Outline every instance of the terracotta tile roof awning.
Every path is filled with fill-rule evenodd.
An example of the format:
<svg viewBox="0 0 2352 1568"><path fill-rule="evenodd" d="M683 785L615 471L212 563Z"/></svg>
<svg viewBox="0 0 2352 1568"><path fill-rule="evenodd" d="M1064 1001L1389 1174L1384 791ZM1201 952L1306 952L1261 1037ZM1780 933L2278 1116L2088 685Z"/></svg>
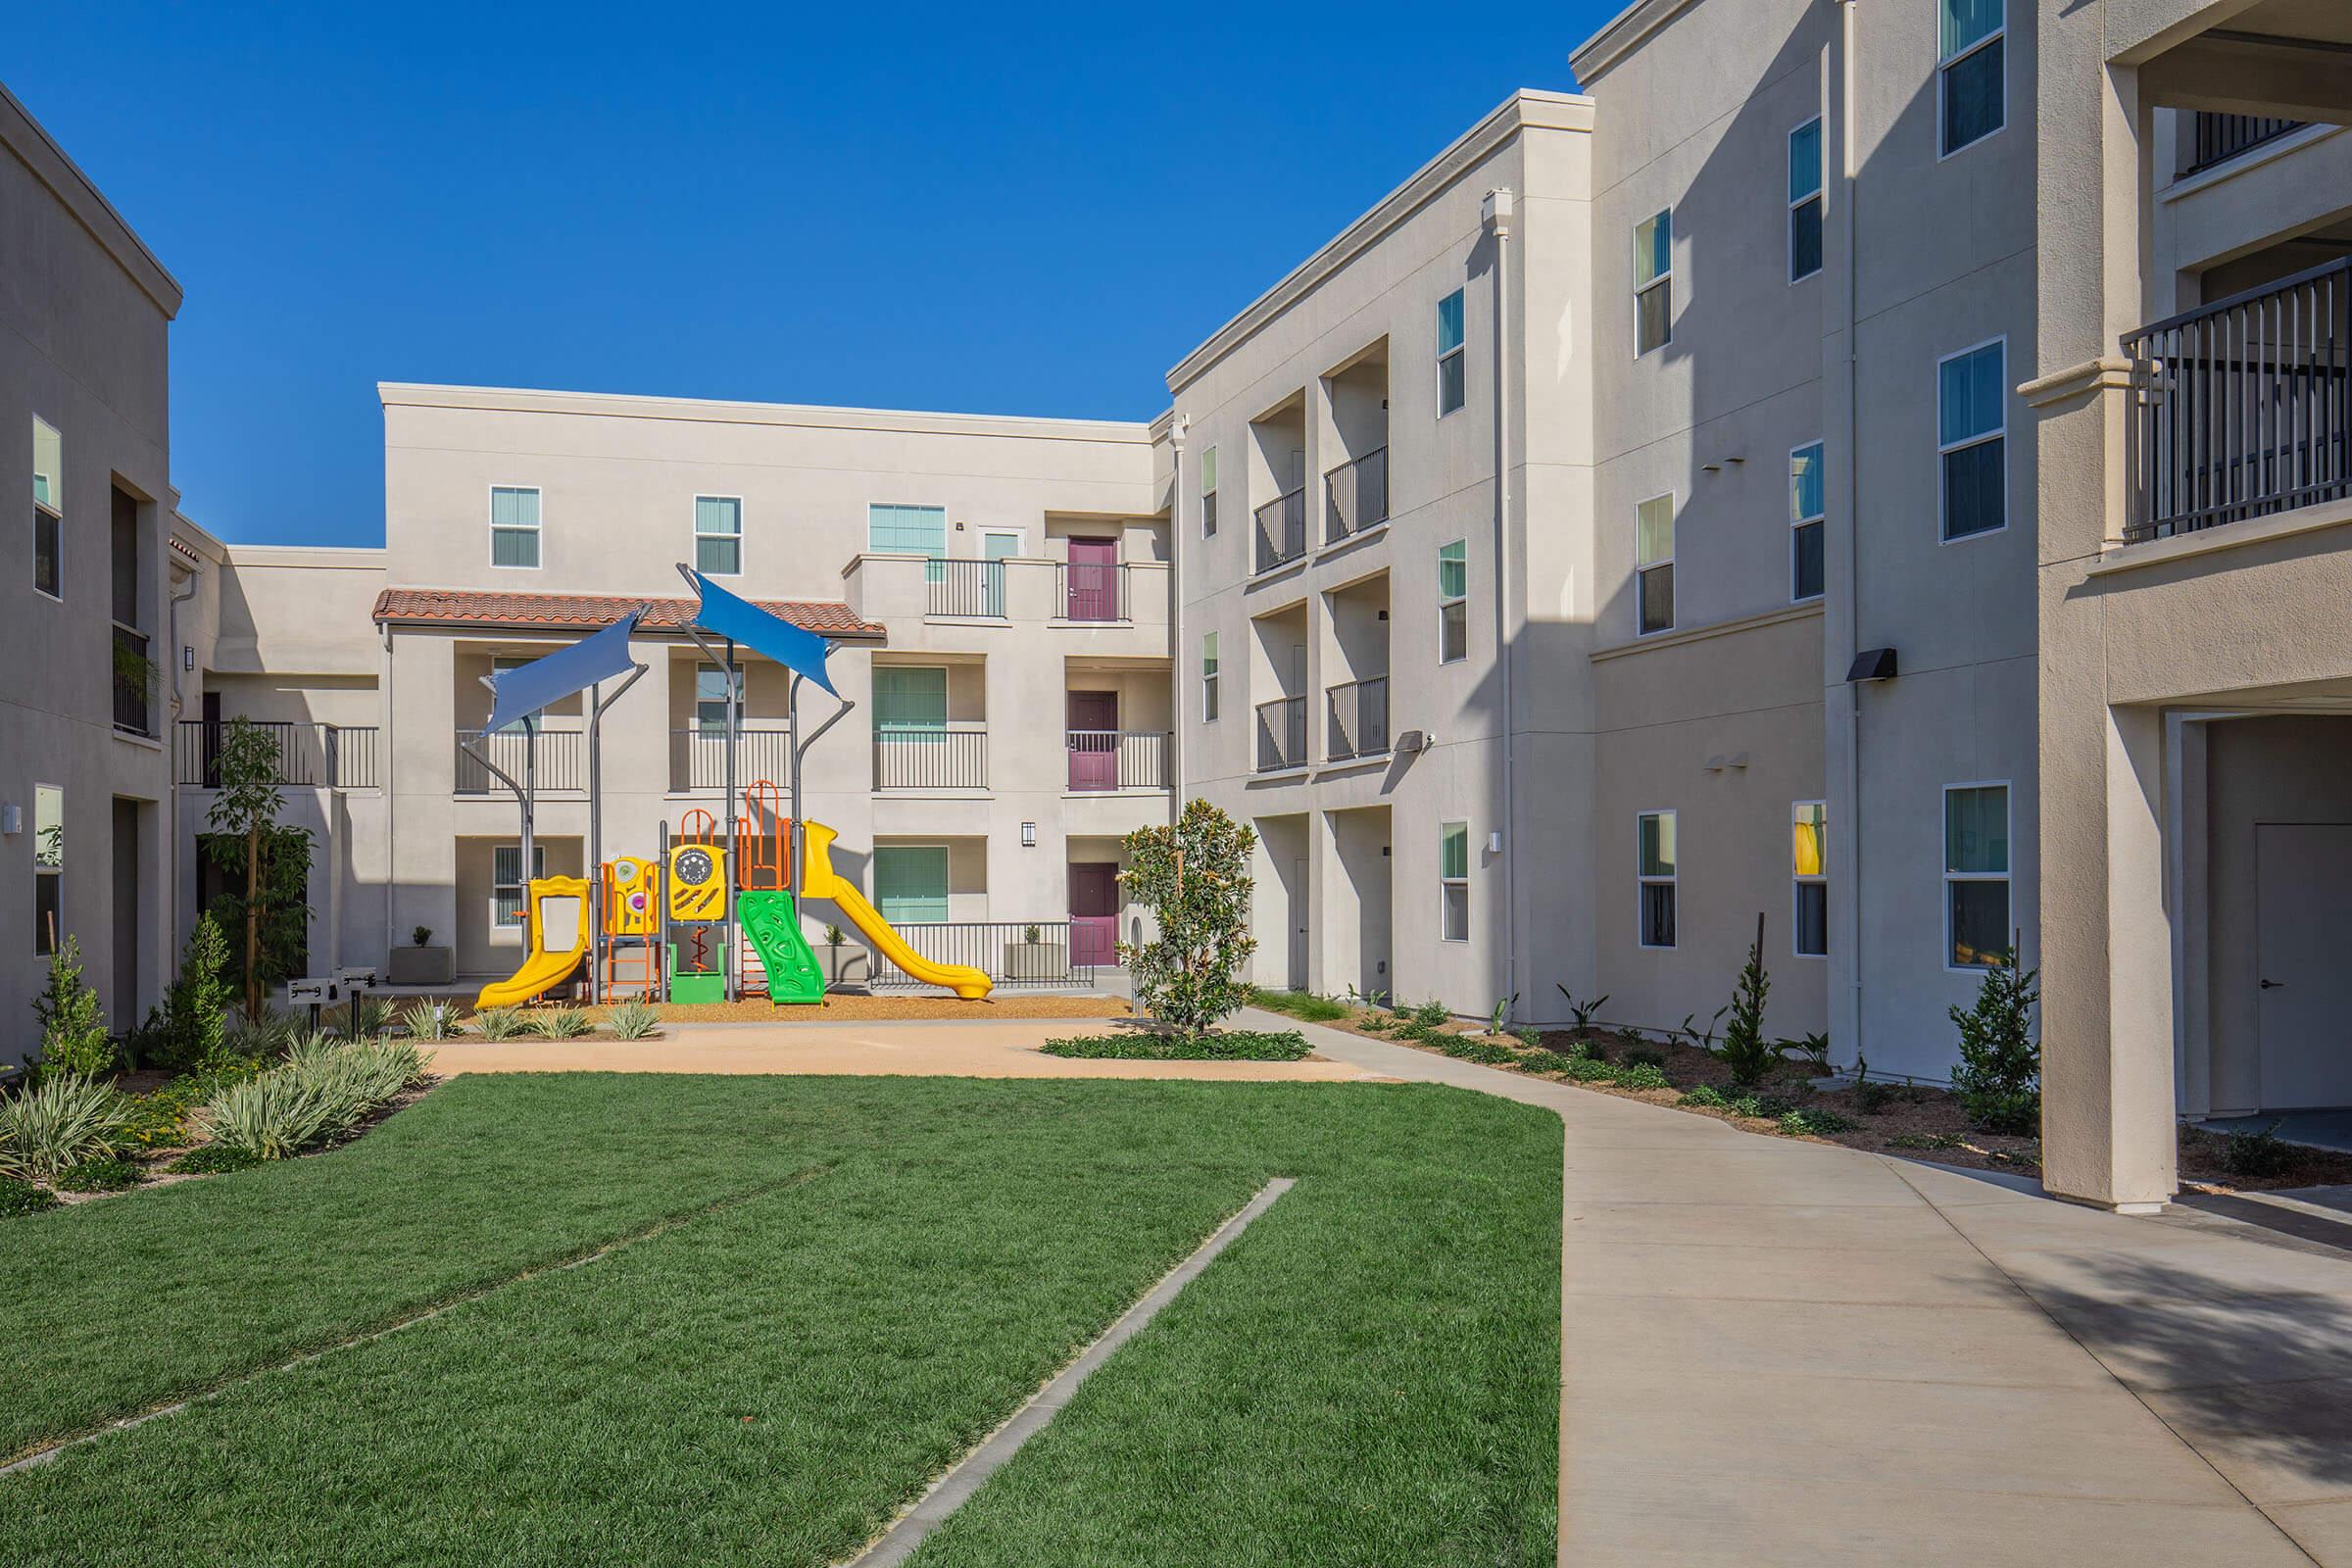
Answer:
<svg viewBox="0 0 2352 1568"><path fill-rule="evenodd" d="M641 605L647 607L638 630L648 634L681 631L693 621L698 602L685 598L634 598L614 596L523 593L472 590L388 589L379 594L372 612L376 624L493 629L592 631L613 623ZM881 641L887 634L882 625L864 620L838 601L754 601L760 608L808 631L839 640Z"/></svg>

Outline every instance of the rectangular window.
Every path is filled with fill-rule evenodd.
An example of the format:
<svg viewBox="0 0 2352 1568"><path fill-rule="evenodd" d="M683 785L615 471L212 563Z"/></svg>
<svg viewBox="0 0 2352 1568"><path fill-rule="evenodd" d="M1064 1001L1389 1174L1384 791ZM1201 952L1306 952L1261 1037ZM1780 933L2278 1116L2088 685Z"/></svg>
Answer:
<svg viewBox="0 0 2352 1568"><path fill-rule="evenodd" d="M876 845L873 854L874 901L884 918L896 925L917 922L945 922L949 917L949 851L946 845Z"/></svg>
<svg viewBox="0 0 2352 1568"><path fill-rule="evenodd" d="M1203 538L1214 537L1217 531L1217 450L1212 445L1203 452L1200 464L1200 500L1201 533Z"/></svg>
<svg viewBox="0 0 2352 1568"><path fill-rule="evenodd" d="M33 582L36 590L50 597L62 598L62 439L58 430L36 416L33 419L32 529L33 545Z"/></svg>
<svg viewBox="0 0 2352 1568"><path fill-rule="evenodd" d="M1677 946L1677 813L1671 809L1638 814L1639 945L1645 948L1670 949Z"/></svg>
<svg viewBox="0 0 2352 1568"><path fill-rule="evenodd" d="M1466 360L1464 346L1464 294L1458 288L1438 303L1437 311L1438 414L1441 417L1463 407L1466 397Z"/></svg>
<svg viewBox="0 0 2352 1568"><path fill-rule="evenodd" d="M1788 275L1791 282L1819 272L1823 267L1824 194L1823 122L1818 117L1788 133Z"/></svg>
<svg viewBox="0 0 2352 1568"><path fill-rule="evenodd" d="M1671 207L1636 225L1634 232L1634 299L1637 358L1672 342L1672 254L1673 222Z"/></svg>
<svg viewBox="0 0 2352 1568"><path fill-rule="evenodd" d="M742 503L740 498L698 496L694 502L694 522L696 570L712 575L739 575L742 569Z"/></svg>
<svg viewBox="0 0 2352 1568"><path fill-rule="evenodd" d="M877 664L872 669L874 722L878 739L907 740L934 743L946 734L948 721L947 669L943 666L915 666Z"/></svg>
<svg viewBox="0 0 2352 1568"><path fill-rule="evenodd" d="M1464 822L1446 822L1441 826L1441 936L1444 941L1464 942L1469 938L1469 855L1468 824Z"/></svg>
<svg viewBox="0 0 2352 1568"><path fill-rule="evenodd" d="M1676 520L1674 494L1669 493L1641 502L1637 509L1637 583L1638 632L1644 635L1674 628L1675 620L1674 573Z"/></svg>
<svg viewBox="0 0 2352 1568"><path fill-rule="evenodd" d="M1204 722L1215 722L1219 716L1220 695L1218 635L1215 631L1202 634L1200 659L1201 668L1202 716Z"/></svg>
<svg viewBox="0 0 2352 1568"><path fill-rule="evenodd" d="M1466 602L1467 593L1466 540L1457 540L1442 546L1438 553L1438 580L1440 620L1439 653L1441 664L1466 659L1467 644Z"/></svg>
<svg viewBox="0 0 2352 1568"><path fill-rule="evenodd" d="M1826 806L1820 801L1794 803L1792 809L1793 827L1792 865L1793 888L1792 952L1797 956L1826 956L1828 950L1826 861Z"/></svg>
<svg viewBox="0 0 2352 1568"><path fill-rule="evenodd" d="M504 844L493 848L493 925L499 928L516 928L526 925L525 886L521 873L521 850L519 844ZM545 846L533 844L532 879L546 877Z"/></svg>
<svg viewBox="0 0 2352 1568"><path fill-rule="evenodd" d="M2008 789L2006 784L1948 786L1944 792L1945 873L1947 917L1947 966L1979 970L1999 964L2011 946Z"/></svg>
<svg viewBox="0 0 2352 1568"><path fill-rule="evenodd" d="M493 486L490 493L490 519L493 566L538 568L541 564L541 493L537 488Z"/></svg>
<svg viewBox="0 0 2352 1568"><path fill-rule="evenodd" d="M920 554L930 559L925 577L931 582L945 581L946 519L944 507L869 504L869 550L876 552Z"/></svg>
<svg viewBox="0 0 2352 1568"><path fill-rule="evenodd" d="M62 939L62 873L64 854L64 793L61 786L34 784L34 953L42 956L53 953Z"/></svg>
<svg viewBox="0 0 2352 1568"><path fill-rule="evenodd" d="M2005 0L1938 0L1940 12L1938 81L1940 155L1948 156L2003 128L2005 122Z"/></svg>
<svg viewBox="0 0 2352 1568"><path fill-rule="evenodd" d="M1825 592L1824 533L1826 507L1823 443L1817 441L1790 452L1791 602L1820 598Z"/></svg>
<svg viewBox="0 0 2352 1568"><path fill-rule="evenodd" d="M695 728L699 734L710 736L723 736L727 720L728 679L724 667L703 662L696 666L694 696ZM736 675L735 704L735 719L740 733L744 717L744 672L739 668Z"/></svg>
<svg viewBox="0 0 2352 1568"><path fill-rule="evenodd" d="M1938 443L1942 519L1941 538L1950 541L2001 529L2006 526L2005 382L2005 340L1996 340L1938 362Z"/></svg>

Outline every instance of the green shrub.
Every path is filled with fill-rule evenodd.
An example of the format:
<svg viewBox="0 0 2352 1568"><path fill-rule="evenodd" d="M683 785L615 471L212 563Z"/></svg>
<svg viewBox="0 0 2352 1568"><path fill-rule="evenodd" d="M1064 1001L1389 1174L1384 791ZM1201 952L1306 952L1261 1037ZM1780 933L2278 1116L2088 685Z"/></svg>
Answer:
<svg viewBox="0 0 2352 1568"><path fill-rule="evenodd" d="M303 1032L302 1023L293 1014L267 1008L259 1018L240 1018L230 1031L225 1045L230 1054L254 1059L270 1060L282 1055L287 1047Z"/></svg>
<svg viewBox="0 0 2352 1568"><path fill-rule="evenodd" d="M1189 1038L1200 1035L1245 1004L1249 993L1239 976L1256 946L1250 917L1253 882L1249 869L1257 841L1255 831L1203 799L1188 802L1175 823L1136 829L1122 841L1128 866L1117 878L1128 899L1152 911L1152 935L1148 942L1118 944L1118 956L1129 971L1138 1007L1173 1033Z"/></svg>
<svg viewBox="0 0 2352 1568"><path fill-rule="evenodd" d="M2277 1136L2278 1121L2258 1130L2224 1134L2221 1155L2225 1170L2230 1175L2247 1178L2270 1178L2284 1174L2296 1160L2295 1147Z"/></svg>
<svg viewBox="0 0 2352 1568"><path fill-rule="evenodd" d="M1304 1021L1328 1022L1346 1018L1350 1010L1344 1004L1300 990L1273 991L1252 987L1248 995L1251 1004Z"/></svg>
<svg viewBox="0 0 2352 1568"><path fill-rule="evenodd" d="M1412 1009L1410 1015L1412 1021L1426 1028L1440 1028L1452 1021L1452 1013L1442 1001L1432 999Z"/></svg>
<svg viewBox="0 0 2352 1568"><path fill-rule="evenodd" d="M1984 974L1975 1005L1966 1010L1954 1005L1948 1011L1960 1034L1960 1062L1953 1072L1953 1087L1972 1123L1988 1132L2025 1135L2038 1132L2040 1119L2039 1068L2041 1052L2034 1033L2033 1009L2037 999L2037 971L2022 970L2013 947Z"/></svg>
<svg viewBox="0 0 2352 1568"><path fill-rule="evenodd" d="M1178 1060L1235 1059L1240 1060L1298 1060L1309 1054L1309 1047L1298 1032L1227 1031L1218 1033L1183 1036L1140 1032L1049 1040L1042 1049L1045 1054L1063 1057Z"/></svg>
<svg viewBox="0 0 2352 1568"><path fill-rule="evenodd" d="M449 1039L457 1032L458 1022L455 1004L449 1003L418 999L407 1006L400 1015L402 1026L412 1040L437 1042Z"/></svg>
<svg viewBox="0 0 2352 1568"><path fill-rule="evenodd" d="M1590 1032L1594 1014L1610 1000L1607 994L1579 1003L1568 986L1555 983L1555 987L1561 994L1572 1020L1572 1028L1580 1036Z"/></svg>
<svg viewBox="0 0 2352 1568"><path fill-rule="evenodd" d="M299 1043L283 1065L223 1090L205 1105L201 1118L215 1145L240 1151L261 1160L285 1158L340 1139L423 1077L421 1054L410 1043L385 1040L340 1045L314 1039Z"/></svg>
<svg viewBox="0 0 2352 1568"><path fill-rule="evenodd" d="M1736 1084L1745 1087L1758 1084L1781 1059L1778 1048L1761 1034L1770 980L1762 958L1762 923L1759 919L1759 932L1739 977L1720 1053Z"/></svg>
<svg viewBox="0 0 2352 1568"><path fill-rule="evenodd" d="M529 1019L529 1030L539 1038L553 1040L567 1040L579 1038L592 1032L593 1025L588 1015L581 1009L567 1007L536 1011Z"/></svg>
<svg viewBox="0 0 2352 1568"><path fill-rule="evenodd" d="M1801 1037L1777 1041L1777 1049L1782 1054L1793 1054L1802 1055L1818 1076L1830 1072L1830 1038L1827 1033L1810 1032Z"/></svg>
<svg viewBox="0 0 2352 1568"><path fill-rule="evenodd" d="M167 1170L175 1174L219 1174L248 1169L266 1163L263 1157L245 1150L215 1144L193 1150L172 1161Z"/></svg>
<svg viewBox="0 0 2352 1568"><path fill-rule="evenodd" d="M167 991L161 1012L152 1021L151 1039L138 1055L142 1065L184 1073L223 1056L227 1046L226 1015L233 997L224 974L229 951L225 937L209 911L200 915L183 948L177 976Z"/></svg>
<svg viewBox="0 0 2352 1568"><path fill-rule="evenodd" d="M1460 1036L1444 1036L1440 1049L1447 1055L1490 1066L1515 1065L1520 1059L1519 1054L1508 1048L1481 1040Z"/></svg>
<svg viewBox="0 0 2352 1568"><path fill-rule="evenodd" d="M145 1172L134 1162L118 1157L108 1156L83 1161L69 1167L60 1173L56 1185L62 1192L108 1192L127 1190L145 1180Z"/></svg>
<svg viewBox="0 0 2352 1568"><path fill-rule="evenodd" d="M1907 1133L1890 1136L1886 1141L1889 1148L1911 1150L1948 1150L1964 1147L1964 1140L1954 1135L1938 1133L1921 1134Z"/></svg>
<svg viewBox="0 0 2352 1568"><path fill-rule="evenodd" d="M1727 1108L1730 1102L1719 1090L1710 1085L1702 1084L1684 1091L1680 1104L1713 1108Z"/></svg>
<svg viewBox="0 0 2352 1568"><path fill-rule="evenodd" d="M112 1153L124 1109L124 1098L110 1085L89 1078L62 1073L42 1076L32 1087L0 1102L0 1172L46 1183L70 1166Z"/></svg>
<svg viewBox="0 0 2352 1568"><path fill-rule="evenodd" d="M1625 1052L1622 1060L1629 1065L1645 1065L1662 1069L1666 1066L1666 1058L1662 1052L1648 1048L1637 1048Z"/></svg>
<svg viewBox="0 0 2352 1568"><path fill-rule="evenodd" d="M1523 1027L1513 1031L1514 1037L1525 1047L1531 1050L1544 1050L1544 1037L1541 1030L1531 1027Z"/></svg>
<svg viewBox="0 0 2352 1568"><path fill-rule="evenodd" d="M89 1079L104 1074L115 1065L116 1050L103 1022L96 994L82 980L77 939L70 935L49 956L47 986L32 1004L40 1024L38 1074L69 1074Z"/></svg>
<svg viewBox="0 0 2352 1568"><path fill-rule="evenodd" d="M1578 1063L1591 1059L1575 1053L1563 1053L1546 1049L1534 1051L1522 1059L1521 1065L1531 1071L1548 1073L1567 1073Z"/></svg>
<svg viewBox="0 0 2352 1568"><path fill-rule="evenodd" d="M362 996L353 1009L357 1016L356 1038L372 1038L386 1033L394 1022L394 1010L391 1002L381 998Z"/></svg>
<svg viewBox="0 0 2352 1568"><path fill-rule="evenodd" d="M0 1175L0 1219L36 1212L57 1206L59 1200L55 1194L42 1187L17 1177Z"/></svg>
<svg viewBox="0 0 2352 1568"><path fill-rule="evenodd" d="M1854 1124L1847 1118L1821 1107L1789 1109L1777 1119L1780 1132L1792 1136L1828 1137L1852 1130Z"/></svg>
<svg viewBox="0 0 2352 1568"><path fill-rule="evenodd" d="M1642 1090L1656 1090L1670 1088L1671 1084L1662 1069L1650 1063L1629 1063L1615 1068L1615 1082L1622 1088Z"/></svg>
<svg viewBox="0 0 2352 1568"><path fill-rule="evenodd" d="M615 1038L625 1041L642 1040L652 1035L660 1024L660 1012L655 1006L640 1001L631 1001L614 1006L610 1012L608 1024Z"/></svg>
<svg viewBox="0 0 2352 1568"><path fill-rule="evenodd" d="M513 1007L494 1007L477 1012L472 1021L475 1031L486 1041L502 1041L510 1039L522 1032L524 1025L518 1013Z"/></svg>

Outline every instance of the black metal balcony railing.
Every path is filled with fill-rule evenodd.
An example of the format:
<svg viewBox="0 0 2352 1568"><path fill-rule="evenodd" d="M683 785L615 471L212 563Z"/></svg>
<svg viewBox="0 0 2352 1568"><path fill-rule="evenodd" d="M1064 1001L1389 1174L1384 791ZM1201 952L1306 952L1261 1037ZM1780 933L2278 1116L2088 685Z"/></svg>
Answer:
<svg viewBox="0 0 2352 1568"><path fill-rule="evenodd" d="M874 788L883 789L984 788L987 782L986 730L977 724L950 724L944 727L920 725L876 725L873 738Z"/></svg>
<svg viewBox="0 0 2352 1568"><path fill-rule="evenodd" d="M532 736L519 723L497 731L462 730L456 732L455 794L477 795L505 792L506 786L484 764L483 758L519 783L528 783L536 792L576 791L585 788L584 738L582 731L540 729Z"/></svg>
<svg viewBox="0 0 2352 1568"><path fill-rule="evenodd" d="M144 736L153 736L152 700L157 671L149 657L150 639L146 634L119 623L113 627L113 717L115 728Z"/></svg>
<svg viewBox="0 0 2352 1568"><path fill-rule="evenodd" d="M278 753L278 783L300 787L377 788L377 727L353 727L315 722L249 721L250 727L270 737ZM218 762L222 743L230 727L228 721L179 720L175 736L175 780L180 785L201 788L220 788Z"/></svg>
<svg viewBox="0 0 2352 1568"><path fill-rule="evenodd" d="M1168 735L1164 732L1135 732L1101 730L1073 730L1066 732L1069 789L1075 793L1168 788Z"/></svg>
<svg viewBox="0 0 2352 1568"><path fill-rule="evenodd" d="M2129 426L2130 508L2126 538L2134 541L2172 536L2352 496L2352 257L2143 327L2124 338L2123 349L2132 366L2133 398Z"/></svg>
<svg viewBox="0 0 2352 1568"><path fill-rule="evenodd" d="M1257 705L1257 771L1264 772L1304 766L1307 760L1305 697L1301 696L1279 699Z"/></svg>
<svg viewBox="0 0 2352 1568"><path fill-rule="evenodd" d="M1115 963L1115 953L1106 954L1095 929L1077 930L1078 922L1066 918L1043 921L933 922L892 922L897 931L919 956L936 963L964 965L980 969L999 987L1091 987L1097 964ZM923 985L876 953L870 984L876 990L907 988ZM1108 918L1113 934L1115 942L1115 918Z"/></svg>
<svg viewBox="0 0 2352 1568"><path fill-rule="evenodd" d="M1327 757L1332 760L1380 756L1390 751L1388 678L1381 676L1333 686L1327 690L1328 709Z"/></svg>
<svg viewBox="0 0 2352 1568"><path fill-rule="evenodd" d="M671 731L670 790L683 793L722 791L726 782L726 744L723 730L698 727ZM777 727L746 727L738 729L735 775L738 788L762 779L788 788L790 776L790 732Z"/></svg>
<svg viewBox="0 0 2352 1568"><path fill-rule="evenodd" d="M1129 619L1126 564L1122 563L1065 563L1057 565L1056 601L1063 619L1085 622L1121 622Z"/></svg>
<svg viewBox="0 0 2352 1568"><path fill-rule="evenodd" d="M1301 557L1305 552L1304 490L1300 487L1255 509L1255 570L1262 573Z"/></svg>
<svg viewBox="0 0 2352 1568"><path fill-rule="evenodd" d="M930 563L927 577L927 612L935 615L1002 617L1005 612L1005 564L1000 560L941 560Z"/></svg>
<svg viewBox="0 0 2352 1568"><path fill-rule="evenodd" d="M2197 112L2194 117L2194 159L2182 174L2194 173L2225 162L2302 127L2306 122L2240 115Z"/></svg>
<svg viewBox="0 0 2352 1568"><path fill-rule="evenodd" d="M1327 521L1325 542L1333 544L1389 520L1388 453L1382 446L1326 473Z"/></svg>

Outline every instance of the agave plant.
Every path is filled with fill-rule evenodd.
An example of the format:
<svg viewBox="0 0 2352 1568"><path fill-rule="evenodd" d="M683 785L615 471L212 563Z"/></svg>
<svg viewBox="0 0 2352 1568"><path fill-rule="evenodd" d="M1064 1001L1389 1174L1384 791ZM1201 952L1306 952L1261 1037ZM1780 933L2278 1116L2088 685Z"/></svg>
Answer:
<svg viewBox="0 0 2352 1568"><path fill-rule="evenodd" d="M50 1184L68 1167L111 1153L129 1107L124 1097L108 1083L69 1074L51 1074L22 1094L0 1102L0 1172Z"/></svg>
<svg viewBox="0 0 2352 1568"><path fill-rule="evenodd" d="M494 1007L478 1011L473 1018L473 1029L486 1041L501 1041L510 1039L522 1031L524 1022L513 1007Z"/></svg>
<svg viewBox="0 0 2352 1568"><path fill-rule="evenodd" d="M401 1023L412 1040L439 1042L450 1038L457 1030L456 1006L449 1003L418 999L401 1012Z"/></svg>
<svg viewBox="0 0 2352 1568"><path fill-rule="evenodd" d="M582 1009L566 1007L540 1011L531 1016L529 1023L531 1032L541 1038L555 1040L574 1039L591 1033L594 1024Z"/></svg>
<svg viewBox="0 0 2352 1568"><path fill-rule="evenodd" d="M651 1035L660 1023L660 1014L657 1008L641 1001L632 1001L613 1006L607 1022L616 1038L625 1041L641 1040Z"/></svg>

